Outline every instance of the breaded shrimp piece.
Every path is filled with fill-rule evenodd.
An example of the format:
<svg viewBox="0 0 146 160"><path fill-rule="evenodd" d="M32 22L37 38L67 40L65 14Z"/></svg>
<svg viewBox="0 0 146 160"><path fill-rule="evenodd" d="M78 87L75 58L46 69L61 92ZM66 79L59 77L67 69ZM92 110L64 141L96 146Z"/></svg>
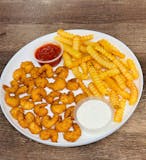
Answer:
<svg viewBox="0 0 146 160"><path fill-rule="evenodd" d="M76 78L74 78L70 79L67 83L66 87L68 88L66 89L73 90L77 90L79 87L79 85Z"/></svg>
<svg viewBox="0 0 146 160"><path fill-rule="evenodd" d="M43 127L44 125L44 127L49 129L50 128L54 125L55 125L59 118L60 117L56 114L55 113L53 117L51 117L47 115L43 117L41 123Z"/></svg>
<svg viewBox="0 0 146 160"><path fill-rule="evenodd" d="M64 104L70 104L74 102L74 96L73 92L69 91L66 95L66 93L62 93L60 96L60 101Z"/></svg>
<svg viewBox="0 0 146 160"><path fill-rule="evenodd" d="M73 124L73 129L75 130L71 131L68 131L63 134L65 135L63 135L65 140L72 142L76 141L81 135L81 130L79 126L77 125L79 124Z"/></svg>
<svg viewBox="0 0 146 160"><path fill-rule="evenodd" d="M40 133L40 137L42 140L46 140L51 139L52 142L57 142L58 138L58 132L56 130L52 129L44 129L46 130L42 130Z"/></svg>
<svg viewBox="0 0 146 160"><path fill-rule="evenodd" d="M72 121L70 117L66 118L63 120L56 123L56 127L55 125L57 131L60 132L64 132L68 131L71 127L73 122Z"/></svg>
<svg viewBox="0 0 146 160"><path fill-rule="evenodd" d="M65 79L66 77L67 79L68 73L68 68L64 66L62 66L58 67L55 71L55 72L57 75L57 77Z"/></svg>
<svg viewBox="0 0 146 160"><path fill-rule="evenodd" d="M48 85L48 88L50 88L55 91L63 90L66 86L66 81L64 79L57 77L56 79L55 77L55 82L51 83L48 83L47 87Z"/></svg>

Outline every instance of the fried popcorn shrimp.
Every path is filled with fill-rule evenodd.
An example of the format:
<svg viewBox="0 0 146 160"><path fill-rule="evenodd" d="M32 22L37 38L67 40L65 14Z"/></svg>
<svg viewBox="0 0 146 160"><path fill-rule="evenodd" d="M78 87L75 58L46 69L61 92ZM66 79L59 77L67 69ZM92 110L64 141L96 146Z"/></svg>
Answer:
<svg viewBox="0 0 146 160"><path fill-rule="evenodd" d="M29 89L25 86L20 86L15 93L17 95L19 95L27 92L28 90Z"/></svg>
<svg viewBox="0 0 146 160"><path fill-rule="evenodd" d="M37 114L35 117L35 120L34 120L37 125L41 126L42 118L43 117L39 117Z"/></svg>
<svg viewBox="0 0 146 160"><path fill-rule="evenodd" d="M52 65L46 64L42 65L39 69L39 73L42 74L44 73L45 74L47 78L49 78L53 76L53 70L51 66Z"/></svg>
<svg viewBox="0 0 146 160"><path fill-rule="evenodd" d="M17 119L18 122L22 128L28 128L28 124L29 125L26 119L25 120L25 116L23 112L18 112Z"/></svg>
<svg viewBox="0 0 146 160"><path fill-rule="evenodd" d="M58 132L64 132L68 131L71 127L73 122L72 121L70 117L69 118L65 118L64 120L57 122L55 127Z"/></svg>
<svg viewBox="0 0 146 160"><path fill-rule="evenodd" d="M18 107L20 103L19 97L17 96L12 96L8 93L6 91L5 98L5 102L11 107Z"/></svg>
<svg viewBox="0 0 146 160"><path fill-rule="evenodd" d="M77 103L82 100L86 98L87 96L87 94L83 93L81 93L75 96L75 102Z"/></svg>
<svg viewBox="0 0 146 160"><path fill-rule="evenodd" d="M42 104L37 104L34 106L34 110L35 114L39 116L40 117L46 116L48 114L48 110L45 108L47 105L47 103L40 103Z"/></svg>
<svg viewBox="0 0 146 160"><path fill-rule="evenodd" d="M40 75L39 71L39 67L34 67L30 72L30 74L32 78L36 78L39 77L39 73Z"/></svg>
<svg viewBox="0 0 146 160"><path fill-rule="evenodd" d="M30 94L32 93L32 91L35 87L35 83L33 78L31 77L29 77L25 79L23 83L27 88L27 93Z"/></svg>
<svg viewBox="0 0 146 160"><path fill-rule="evenodd" d="M29 125L25 119L18 121L19 125L23 128L28 128Z"/></svg>
<svg viewBox="0 0 146 160"><path fill-rule="evenodd" d="M108 41L104 39L102 39L97 42L106 50L116 56L121 57L119 58L123 58L126 56L122 53L114 46Z"/></svg>
<svg viewBox="0 0 146 160"><path fill-rule="evenodd" d="M57 91L53 91L49 93L46 97L47 98L45 98L48 103L51 104L53 103L54 99L58 97L58 99L61 93Z"/></svg>
<svg viewBox="0 0 146 160"><path fill-rule="evenodd" d="M88 86L89 89L92 94L97 97L101 97L101 95L97 88L96 87L93 82L90 82Z"/></svg>
<svg viewBox="0 0 146 160"><path fill-rule="evenodd" d="M64 139L70 142L75 142L81 135L81 130L78 124L74 123L73 126L74 131L73 129L73 131L69 131L65 132L63 136L64 136Z"/></svg>
<svg viewBox="0 0 146 160"><path fill-rule="evenodd" d="M11 109L10 112L14 119L15 118L17 121L18 115L19 113L23 113L23 109L18 107L15 107Z"/></svg>
<svg viewBox="0 0 146 160"><path fill-rule="evenodd" d="M41 131L41 127L34 122L31 122L28 127L31 133L34 134L39 134Z"/></svg>
<svg viewBox="0 0 146 160"><path fill-rule="evenodd" d="M11 93L15 93L19 86L18 82L16 80L12 80L10 83L10 87L6 85L3 85L3 88L6 92Z"/></svg>
<svg viewBox="0 0 146 160"><path fill-rule="evenodd" d="M47 94L45 89L43 88L39 88L41 87L33 89L31 96L33 101L36 102L40 101L44 98L45 98Z"/></svg>
<svg viewBox="0 0 146 160"><path fill-rule="evenodd" d="M20 106L25 110L30 110L34 108L34 103L33 102L26 99L20 99Z"/></svg>
<svg viewBox="0 0 146 160"><path fill-rule="evenodd" d="M135 65L133 60L131 59L127 59L127 63L132 73L133 78L136 79L139 77L139 74L137 69Z"/></svg>
<svg viewBox="0 0 146 160"><path fill-rule="evenodd" d="M40 133L40 137L42 140L46 140L51 139L52 142L57 142L58 138L58 132L56 130L52 129L44 129L46 130L42 130Z"/></svg>
<svg viewBox="0 0 146 160"><path fill-rule="evenodd" d="M57 36L53 38L55 39L55 40L68 45L72 46L72 40L59 36Z"/></svg>
<svg viewBox="0 0 146 160"><path fill-rule="evenodd" d="M31 112L27 112L25 116L25 118L28 124L30 124L30 123L35 121L35 117L33 113Z"/></svg>
<svg viewBox="0 0 146 160"><path fill-rule="evenodd" d="M48 82L49 81L45 78L44 78L39 77L35 79L35 85L38 87L45 88L47 86Z"/></svg>
<svg viewBox="0 0 146 160"><path fill-rule="evenodd" d="M114 114L114 121L117 122L121 122L123 118L125 108L126 102L125 98L124 100L123 98L120 102L120 107L117 109L116 110Z"/></svg>
<svg viewBox="0 0 146 160"><path fill-rule="evenodd" d="M53 79L55 79L55 82L51 83L49 83L47 84L48 88L50 88L55 91L63 90L66 86L66 81L63 79L58 77Z"/></svg>
<svg viewBox="0 0 146 160"><path fill-rule="evenodd" d="M99 54L92 46L88 46L87 49L87 51L93 59L94 59L101 65L106 68L110 69L115 67L115 65L111 62L102 58Z"/></svg>
<svg viewBox="0 0 146 160"><path fill-rule="evenodd" d="M118 109L120 107L118 94L114 91L112 89L109 94L110 103L111 105L114 109Z"/></svg>
<svg viewBox="0 0 146 160"><path fill-rule="evenodd" d="M56 114L55 113L53 117L51 117L47 115L43 117L42 116L42 121L41 122L42 126L43 126L48 129L52 127L54 125L55 125L59 118L60 117Z"/></svg>
<svg viewBox="0 0 146 160"><path fill-rule="evenodd" d="M71 117L72 120L74 120L74 112L75 106L71 106L67 108L65 112L64 117L65 118Z"/></svg>
<svg viewBox="0 0 146 160"><path fill-rule="evenodd" d="M63 113L66 109L66 105L64 104L52 104L50 108L53 113L55 114L59 114Z"/></svg>
<svg viewBox="0 0 146 160"><path fill-rule="evenodd" d="M81 58L82 54L81 52L74 49L70 46L65 44L63 44L64 51L68 53L74 58Z"/></svg>
<svg viewBox="0 0 146 160"><path fill-rule="evenodd" d="M73 90L77 90L79 87L79 85L76 78L74 78L70 79L67 83L66 87L68 88L66 89Z"/></svg>
<svg viewBox="0 0 146 160"><path fill-rule="evenodd" d="M57 75L57 77L65 79L66 77L67 79L68 73L68 68L64 66L62 66L58 67L55 71L55 72Z"/></svg>
<svg viewBox="0 0 146 160"><path fill-rule="evenodd" d="M74 102L74 96L73 92L69 91L66 95L66 93L62 93L60 96L60 101L64 104L70 104Z"/></svg>
<svg viewBox="0 0 146 160"><path fill-rule="evenodd" d="M22 62L20 68L24 69L25 73L30 73L30 72L34 67L33 63L30 61L24 61L26 62Z"/></svg>
<svg viewBox="0 0 146 160"><path fill-rule="evenodd" d="M130 90L130 94L129 103L130 105L134 105L136 102L138 98L138 90L135 84L133 84L135 83L131 81L127 81L127 83L126 83Z"/></svg>
<svg viewBox="0 0 146 160"><path fill-rule="evenodd" d="M83 92L89 96L92 96L92 94L85 85L79 78L78 81L79 85Z"/></svg>
<svg viewBox="0 0 146 160"><path fill-rule="evenodd" d="M19 82L23 82L26 77L26 75L24 69L20 68L18 69L17 69L13 72L13 76L14 80L18 81Z"/></svg>

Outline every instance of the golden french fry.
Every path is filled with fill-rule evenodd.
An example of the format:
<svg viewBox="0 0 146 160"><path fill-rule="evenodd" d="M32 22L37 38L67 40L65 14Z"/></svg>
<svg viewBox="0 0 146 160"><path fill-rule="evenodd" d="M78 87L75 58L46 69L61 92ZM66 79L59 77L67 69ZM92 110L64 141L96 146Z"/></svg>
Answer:
<svg viewBox="0 0 146 160"><path fill-rule="evenodd" d="M87 94L89 96L94 96L92 94L82 81L83 80L78 79L78 82L83 92Z"/></svg>
<svg viewBox="0 0 146 160"><path fill-rule="evenodd" d="M131 74L130 74L126 68L121 62L120 60L116 59L114 59L113 63L117 66L127 80L133 80L133 78Z"/></svg>
<svg viewBox="0 0 146 160"><path fill-rule="evenodd" d="M79 79L84 80L88 79L88 75L89 74L80 72L79 67L76 67L72 68L72 71L75 76Z"/></svg>
<svg viewBox="0 0 146 160"><path fill-rule="evenodd" d="M111 69L100 73L99 76L101 79L105 79L107 77L111 77L116 75L120 73L120 71L116 68L112 69Z"/></svg>
<svg viewBox="0 0 146 160"><path fill-rule="evenodd" d="M136 102L138 98L138 90L136 86L133 81L127 81L127 86L128 86L130 90L130 94L129 103L130 105L134 105Z"/></svg>
<svg viewBox="0 0 146 160"><path fill-rule="evenodd" d="M89 45L87 48L87 51L93 59L95 59L98 63L106 68L110 68L109 69L116 67L115 66L112 62L104 60L98 53L97 51L96 53L96 49L95 51L93 47Z"/></svg>
<svg viewBox="0 0 146 160"><path fill-rule="evenodd" d="M101 95L97 88L96 87L93 82L90 82L88 86L89 89L92 94L97 97L101 97Z"/></svg>
<svg viewBox="0 0 146 160"><path fill-rule="evenodd" d="M79 50L81 50L79 51L85 54L87 53L87 50L85 46L81 45Z"/></svg>
<svg viewBox="0 0 146 160"><path fill-rule="evenodd" d="M81 58L82 54L82 53L74 49L68 45L64 44L63 45L64 51L70 54L72 57L77 58Z"/></svg>
<svg viewBox="0 0 146 160"><path fill-rule="evenodd" d="M80 37L79 36L75 36L73 39L73 49L77 50L78 52L80 48Z"/></svg>
<svg viewBox="0 0 146 160"><path fill-rule="evenodd" d="M107 51L97 43L97 45L95 47L96 50L104 56L108 58L109 60L113 61L115 58L112 54Z"/></svg>
<svg viewBox="0 0 146 160"><path fill-rule="evenodd" d="M83 45L87 46L90 45L94 47L97 45L97 42L85 41L83 41Z"/></svg>
<svg viewBox="0 0 146 160"><path fill-rule="evenodd" d="M81 62L82 63L86 62L92 59L93 58L89 55L82 57Z"/></svg>
<svg viewBox="0 0 146 160"><path fill-rule="evenodd" d="M123 99L120 101L120 108L116 109L115 113L114 114L114 121L117 122L121 122L123 118L125 108L126 102L126 101L127 100Z"/></svg>
<svg viewBox="0 0 146 160"><path fill-rule="evenodd" d="M129 93L123 90L121 90L117 83L111 78L109 77L108 76L105 80L107 84L109 87L110 88L116 92L118 93L116 94L118 94L124 98L125 99L129 99Z"/></svg>
<svg viewBox="0 0 146 160"><path fill-rule="evenodd" d="M88 34L90 35L81 36L81 40L84 41L88 41L93 39L93 34Z"/></svg>
<svg viewBox="0 0 146 160"><path fill-rule="evenodd" d="M55 40L68 45L72 46L72 42L73 44L72 40L59 36L57 36L53 38L55 39Z"/></svg>
<svg viewBox="0 0 146 160"><path fill-rule="evenodd" d="M86 62L82 62L80 66L84 74L88 74L88 70Z"/></svg>
<svg viewBox="0 0 146 160"><path fill-rule="evenodd" d="M104 46L102 47L106 49L106 50L114 55L119 56L117 57L123 58L126 56L122 53L114 46L108 41L104 39L102 39L97 42L102 46Z"/></svg>
<svg viewBox="0 0 146 160"><path fill-rule="evenodd" d="M73 67L72 66L72 61L71 57L68 53L64 52L63 55L64 65L69 68Z"/></svg>
<svg viewBox="0 0 146 160"><path fill-rule="evenodd" d="M91 60L91 62L96 70L97 71L103 67L99 64L99 63L94 60Z"/></svg>
<svg viewBox="0 0 146 160"><path fill-rule="evenodd" d="M101 94L104 95L107 93L107 89L104 84L103 82L99 77L94 67L91 62L87 62L87 65L89 73L93 82Z"/></svg>
<svg viewBox="0 0 146 160"><path fill-rule="evenodd" d="M57 34L65 38L73 39L75 35L65 31L63 29L59 29L57 32Z"/></svg>
<svg viewBox="0 0 146 160"><path fill-rule="evenodd" d="M125 89L126 87L125 81L122 76L121 74L118 74L112 77L114 78L121 89Z"/></svg>
<svg viewBox="0 0 146 160"><path fill-rule="evenodd" d="M137 69L133 60L131 59L127 59L127 63L132 73L133 78L136 79L139 77L139 73Z"/></svg>
<svg viewBox="0 0 146 160"><path fill-rule="evenodd" d="M111 105L114 109L118 109L120 106L119 101L119 97L117 93L113 90L111 90L109 94L110 103Z"/></svg>

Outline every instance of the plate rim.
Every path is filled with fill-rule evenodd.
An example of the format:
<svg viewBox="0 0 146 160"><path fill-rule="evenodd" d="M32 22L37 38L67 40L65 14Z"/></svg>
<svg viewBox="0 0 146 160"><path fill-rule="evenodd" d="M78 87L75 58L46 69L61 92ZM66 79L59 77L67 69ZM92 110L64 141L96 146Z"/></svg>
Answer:
<svg viewBox="0 0 146 160"><path fill-rule="evenodd" d="M32 140L36 142L41 143L46 145L62 147L74 147L81 146L89 144L94 143L110 135L116 131L124 125L129 119L131 117L138 106L139 103L142 96L143 90L144 81L143 80L143 74L142 69L140 63L137 58L135 54L133 52L127 45L117 38L116 38L109 34L93 30L81 29L72 29L68 30L64 30L67 31L75 32L80 30L84 32L95 32L99 34L102 34L106 36L110 37L115 40L118 41L132 53L132 56L134 56L140 68L140 75L142 80L141 87L141 92L139 93L139 97L137 102L136 103L134 108L127 116L119 125L119 126L111 130L99 137L91 141L89 140L85 142L82 142L82 144L71 143L63 145L59 143L54 143L49 141L49 143L44 143L47 141L40 141L40 139L35 139L35 138L30 136L26 133L21 130L12 122L10 117L7 115L2 106L2 98L0 98L0 105L3 113L6 118L11 125L18 131L23 135ZM6 65L5 65L0 77L0 88L2 88L2 82L1 78L6 69L8 64L13 60L18 53L26 47L30 45L35 41L36 41L44 37L50 36L50 34L55 34L58 32L53 32L39 37L31 41L26 44L15 53L14 54L9 60ZM1 96L1 91L0 94Z"/></svg>

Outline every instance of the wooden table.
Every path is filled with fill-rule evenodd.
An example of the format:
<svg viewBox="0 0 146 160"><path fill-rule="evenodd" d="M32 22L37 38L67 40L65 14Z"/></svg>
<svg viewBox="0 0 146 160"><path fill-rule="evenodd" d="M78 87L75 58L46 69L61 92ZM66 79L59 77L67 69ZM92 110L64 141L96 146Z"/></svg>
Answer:
<svg viewBox="0 0 146 160"><path fill-rule="evenodd" d="M41 36L55 31L59 28L72 29L80 28L94 30L107 33L119 39L129 46L134 52L141 64L144 73L146 73L146 0L108 0L110 1L102 0L27 0L0 0L0 74L7 63L14 54L22 47L29 42ZM84 160L140 160L146 160L146 88L144 87L143 95L137 108L133 115L124 126L115 133L108 137L96 143L80 147L70 148L62 148L43 145L35 142L23 136L11 126L4 116L0 109L0 160L33 160L31 159L40 160L77 160L75 159ZM145 74L143 79L146 79Z"/></svg>

